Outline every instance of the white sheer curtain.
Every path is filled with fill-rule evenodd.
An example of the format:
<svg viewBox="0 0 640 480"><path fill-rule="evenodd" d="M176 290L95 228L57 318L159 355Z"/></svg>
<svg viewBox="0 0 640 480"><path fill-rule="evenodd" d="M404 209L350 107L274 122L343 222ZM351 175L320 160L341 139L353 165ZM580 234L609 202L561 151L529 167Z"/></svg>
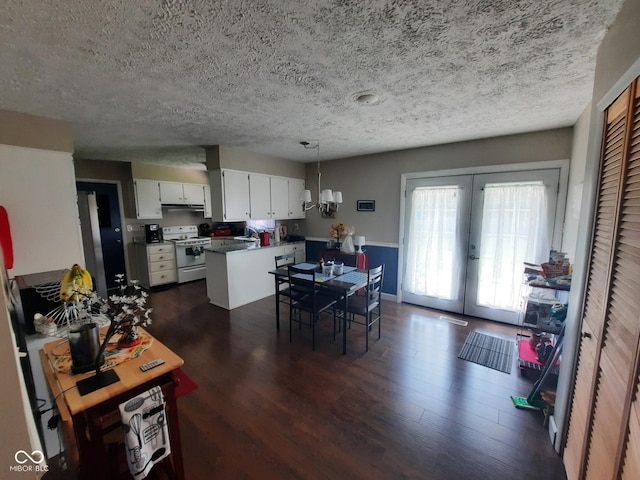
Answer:
<svg viewBox="0 0 640 480"><path fill-rule="evenodd" d="M478 305L517 311L519 304L520 287L523 273L523 262L541 263L547 260L550 244L547 228L547 201L545 193L546 187L541 183L534 184L489 184L485 186L482 223L480 242L480 258L477 301Z"/></svg>
<svg viewBox="0 0 640 480"><path fill-rule="evenodd" d="M453 299L458 289L456 273L461 267L455 254L458 237L457 227L459 211L460 187L453 186L425 187L414 189L411 198L411 213L407 251L407 264L404 282L404 290L419 295L426 295L446 299Z"/></svg>

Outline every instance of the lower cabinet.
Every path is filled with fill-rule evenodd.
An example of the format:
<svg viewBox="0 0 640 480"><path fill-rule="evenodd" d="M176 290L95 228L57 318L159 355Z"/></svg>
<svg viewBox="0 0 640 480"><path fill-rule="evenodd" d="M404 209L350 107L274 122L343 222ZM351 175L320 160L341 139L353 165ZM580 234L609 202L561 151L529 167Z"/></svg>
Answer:
<svg viewBox="0 0 640 480"><path fill-rule="evenodd" d="M275 294L275 278L268 272L275 269L275 256L287 253L296 253L296 263L304 262L305 244L301 243L279 245L227 252L206 251L207 278L206 276L207 294L211 304L230 310Z"/></svg>
<svg viewBox="0 0 640 480"><path fill-rule="evenodd" d="M140 285L145 288L150 288L155 286L177 282L177 271L175 253L175 245L167 243L162 243L158 244L135 244L137 268Z"/></svg>
<svg viewBox="0 0 640 480"><path fill-rule="evenodd" d="M306 255L305 242L290 244L284 246L284 254L295 253L295 263L302 263L306 261Z"/></svg>

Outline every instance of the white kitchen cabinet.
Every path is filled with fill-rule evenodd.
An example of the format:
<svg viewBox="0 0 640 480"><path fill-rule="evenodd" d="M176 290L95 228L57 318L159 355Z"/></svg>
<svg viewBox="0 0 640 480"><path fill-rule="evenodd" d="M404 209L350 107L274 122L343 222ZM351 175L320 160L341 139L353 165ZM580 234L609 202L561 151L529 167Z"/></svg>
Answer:
<svg viewBox="0 0 640 480"><path fill-rule="evenodd" d="M289 179L281 177L270 177L270 192L271 214L271 218L276 219L287 219L289 211L289 196L288 191Z"/></svg>
<svg viewBox="0 0 640 480"><path fill-rule="evenodd" d="M162 212L160 196L159 182L152 180L134 179L133 184L135 207L135 215L137 219L162 219Z"/></svg>
<svg viewBox="0 0 640 480"><path fill-rule="evenodd" d="M305 219L305 212L302 204L301 195L305 188L305 181L302 179L288 178L288 213L286 218L293 219Z"/></svg>
<svg viewBox="0 0 640 480"><path fill-rule="evenodd" d="M211 189L209 185L205 185L203 186L204 192L204 215L203 213L204 218L212 218L212 212L211 193Z"/></svg>
<svg viewBox="0 0 640 480"><path fill-rule="evenodd" d="M203 205L205 201L204 190L204 185L198 184L186 184L175 182L159 182L160 190L160 198L162 204L177 205Z"/></svg>
<svg viewBox="0 0 640 480"><path fill-rule="evenodd" d="M205 193L204 189L205 185L197 184L183 184L183 196L184 200L187 204L194 205L203 205L205 202Z"/></svg>
<svg viewBox="0 0 640 480"><path fill-rule="evenodd" d="M183 198L183 186L181 183L169 182L159 182L161 204L176 204L180 205L184 203Z"/></svg>
<svg viewBox="0 0 640 480"><path fill-rule="evenodd" d="M266 175L255 174L251 173L249 176L250 212L250 219L259 220L272 218L271 212L270 185L270 177Z"/></svg>
<svg viewBox="0 0 640 480"><path fill-rule="evenodd" d="M305 218L299 200L300 193L304 188L304 180L239 171L222 169L210 172L212 219L219 221L233 221L273 219L279 220L293 218ZM299 204L300 208L295 207Z"/></svg>
<svg viewBox="0 0 640 480"><path fill-rule="evenodd" d="M288 186L288 179L284 177L279 177L256 174L250 174L249 178L250 182L250 201L251 209L250 214L252 219L260 220L265 219L287 219L289 209Z"/></svg>
<svg viewBox="0 0 640 480"><path fill-rule="evenodd" d="M256 248L233 252L225 253L206 251L207 274L206 281L207 293L210 303L229 310L275 294L275 285L273 276L267 272L274 268L274 257L284 253L284 247L267 247L265 248Z"/></svg>
<svg viewBox="0 0 640 480"><path fill-rule="evenodd" d="M249 173L241 171L223 169L210 171L211 203L212 219L216 221L241 221L250 219Z"/></svg>
<svg viewBox="0 0 640 480"><path fill-rule="evenodd" d="M250 220L249 173L230 170L224 170L222 173L222 196L224 219L226 221Z"/></svg>
<svg viewBox="0 0 640 480"><path fill-rule="evenodd" d="M284 254L295 253L295 263L302 263L306 261L306 248L304 242L297 243L289 244L284 245Z"/></svg>
<svg viewBox="0 0 640 480"><path fill-rule="evenodd" d="M149 288L154 286L177 282L178 281L175 253L175 246L171 243L145 244L135 243L135 251L138 275L138 279L142 287Z"/></svg>

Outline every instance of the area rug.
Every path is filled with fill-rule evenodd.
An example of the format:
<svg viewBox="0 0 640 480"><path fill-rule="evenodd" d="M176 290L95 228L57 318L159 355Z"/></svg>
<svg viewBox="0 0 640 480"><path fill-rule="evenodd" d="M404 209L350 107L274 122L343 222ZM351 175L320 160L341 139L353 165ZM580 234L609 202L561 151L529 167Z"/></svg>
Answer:
<svg viewBox="0 0 640 480"><path fill-rule="evenodd" d="M458 358L482 365L502 372L510 374L513 361L514 342L472 331L468 336L463 347L458 356Z"/></svg>

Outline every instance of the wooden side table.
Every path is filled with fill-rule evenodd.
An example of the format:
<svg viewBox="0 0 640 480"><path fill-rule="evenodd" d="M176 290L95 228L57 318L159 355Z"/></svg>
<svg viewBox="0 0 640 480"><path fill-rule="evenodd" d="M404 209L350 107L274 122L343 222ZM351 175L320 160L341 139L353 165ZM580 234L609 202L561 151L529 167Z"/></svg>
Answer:
<svg viewBox="0 0 640 480"><path fill-rule="evenodd" d="M60 412L63 432L68 432L65 457L77 461L77 469L81 479L99 479L130 478L125 456L124 437L121 428L119 404L128 400L156 386L160 386L165 397L169 435L172 453L153 468L164 469L171 478L184 480L184 473L176 399L177 373L184 361L154 337L152 345L137 358L122 363L113 368L119 377L119 381L81 397L76 387L78 381L96 374L94 372L78 375L59 372L53 366L54 352L64 340L58 340L45 344L40 353L41 362L49 390ZM156 358L163 358L165 363L145 372L140 371L139 366Z"/></svg>

